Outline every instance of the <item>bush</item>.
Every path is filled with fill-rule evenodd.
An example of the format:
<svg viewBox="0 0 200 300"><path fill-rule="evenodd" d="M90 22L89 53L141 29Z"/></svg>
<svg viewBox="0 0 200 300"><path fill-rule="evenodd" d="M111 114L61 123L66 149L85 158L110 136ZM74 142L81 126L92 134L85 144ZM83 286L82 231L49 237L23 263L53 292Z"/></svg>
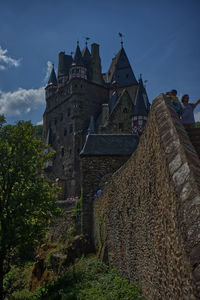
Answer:
<svg viewBox="0 0 200 300"><path fill-rule="evenodd" d="M85 259L83 258L73 266L69 269L65 275L57 277L49 284L43 286L36 291L35 295L31 294L25 299L29 300L95 300L101 299L104 300L140 300L144 299L141 292L141 287L137 284L131 284L125 279L118 276L115 270L109 270L108 266L98 260L94 258ZM23 293L21 297L15 298L22 300L24 299Z"/></svg>

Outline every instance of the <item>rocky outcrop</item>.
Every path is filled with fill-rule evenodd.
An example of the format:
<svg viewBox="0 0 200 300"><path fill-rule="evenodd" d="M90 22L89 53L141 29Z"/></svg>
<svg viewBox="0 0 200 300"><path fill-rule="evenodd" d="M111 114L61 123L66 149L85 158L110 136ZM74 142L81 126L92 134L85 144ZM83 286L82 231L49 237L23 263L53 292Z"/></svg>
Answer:
<svg viewBox="0 0 200 300"><path fill-rule="evenodd" d="M39 286L40 286L44 283L50 282L55 275L59 275L75 262L76 259L89 254L94 253L94 249L91 245L88 238L82 235L76 235L72 240L67 242L63 245L62 250L60 244L58 247L56 243L53 244L43 245L40 250L35 262L32 273L30 283L30 290L33 291Z"/></svg>

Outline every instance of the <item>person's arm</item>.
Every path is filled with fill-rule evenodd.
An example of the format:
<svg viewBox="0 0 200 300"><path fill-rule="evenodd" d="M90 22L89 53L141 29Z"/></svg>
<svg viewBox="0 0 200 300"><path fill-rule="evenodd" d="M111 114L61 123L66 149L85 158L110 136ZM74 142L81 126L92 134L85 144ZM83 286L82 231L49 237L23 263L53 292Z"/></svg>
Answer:
<svg viewBox="0 0 200 300"><path fill-rule="evenodd" d="M200 99L198 99L193 105L193 110L199 103L200 105Z"/></svg>

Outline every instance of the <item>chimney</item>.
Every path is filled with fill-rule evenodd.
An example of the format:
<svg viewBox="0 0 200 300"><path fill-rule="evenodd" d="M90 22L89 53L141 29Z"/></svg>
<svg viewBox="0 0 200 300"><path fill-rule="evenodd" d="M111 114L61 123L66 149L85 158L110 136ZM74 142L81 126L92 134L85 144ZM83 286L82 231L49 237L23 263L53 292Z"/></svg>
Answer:
<svg viewBox="0 0 200 300"><path fill-rule="evenodd" d="M65 52L60 52L59 55L58 71L58 76L61 75L63 75L64 67Z"/></svg>
<svg viewBox="0 0 200 300"><path fill-rule="evenodd" d="M94 42L91 46L91 57L98 58L99 58L99 45L95 43Z"/></svg>
<svg viewBox="0 0 200 300"><path fill-rule="evenodd" d="M105 104L102 104L102 126L106 126L107 123L109 118L109 107L107 103L103 103Z"/></svg>
<svg viewBox="0 0 200 300"><path fill-rule="evenodd" d="M101 66L101 60L99 54L99 45L95 43L94 42L91 46L91 65L92 81L95 83L102 85L103 83L102 73Z"/></svg>

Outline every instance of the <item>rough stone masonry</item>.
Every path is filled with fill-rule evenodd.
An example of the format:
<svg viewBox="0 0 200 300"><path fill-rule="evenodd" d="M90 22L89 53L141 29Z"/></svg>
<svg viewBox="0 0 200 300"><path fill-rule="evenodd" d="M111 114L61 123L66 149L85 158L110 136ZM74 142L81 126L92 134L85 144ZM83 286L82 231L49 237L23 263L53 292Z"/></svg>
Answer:
<svg viewBox="0 0 200 300"><path fill-rule="evenodd" d="M107 257L110 264L132 281L139 281L142 285L143 292L147 300L157 300L200 299L200 161L183 126L169 100L162 93L154 100L146 128L137 149L128 161L112 175L110 181L105 187L101 196L93 201L93 239L95 244L99 249L100 257Z"/></svg>

